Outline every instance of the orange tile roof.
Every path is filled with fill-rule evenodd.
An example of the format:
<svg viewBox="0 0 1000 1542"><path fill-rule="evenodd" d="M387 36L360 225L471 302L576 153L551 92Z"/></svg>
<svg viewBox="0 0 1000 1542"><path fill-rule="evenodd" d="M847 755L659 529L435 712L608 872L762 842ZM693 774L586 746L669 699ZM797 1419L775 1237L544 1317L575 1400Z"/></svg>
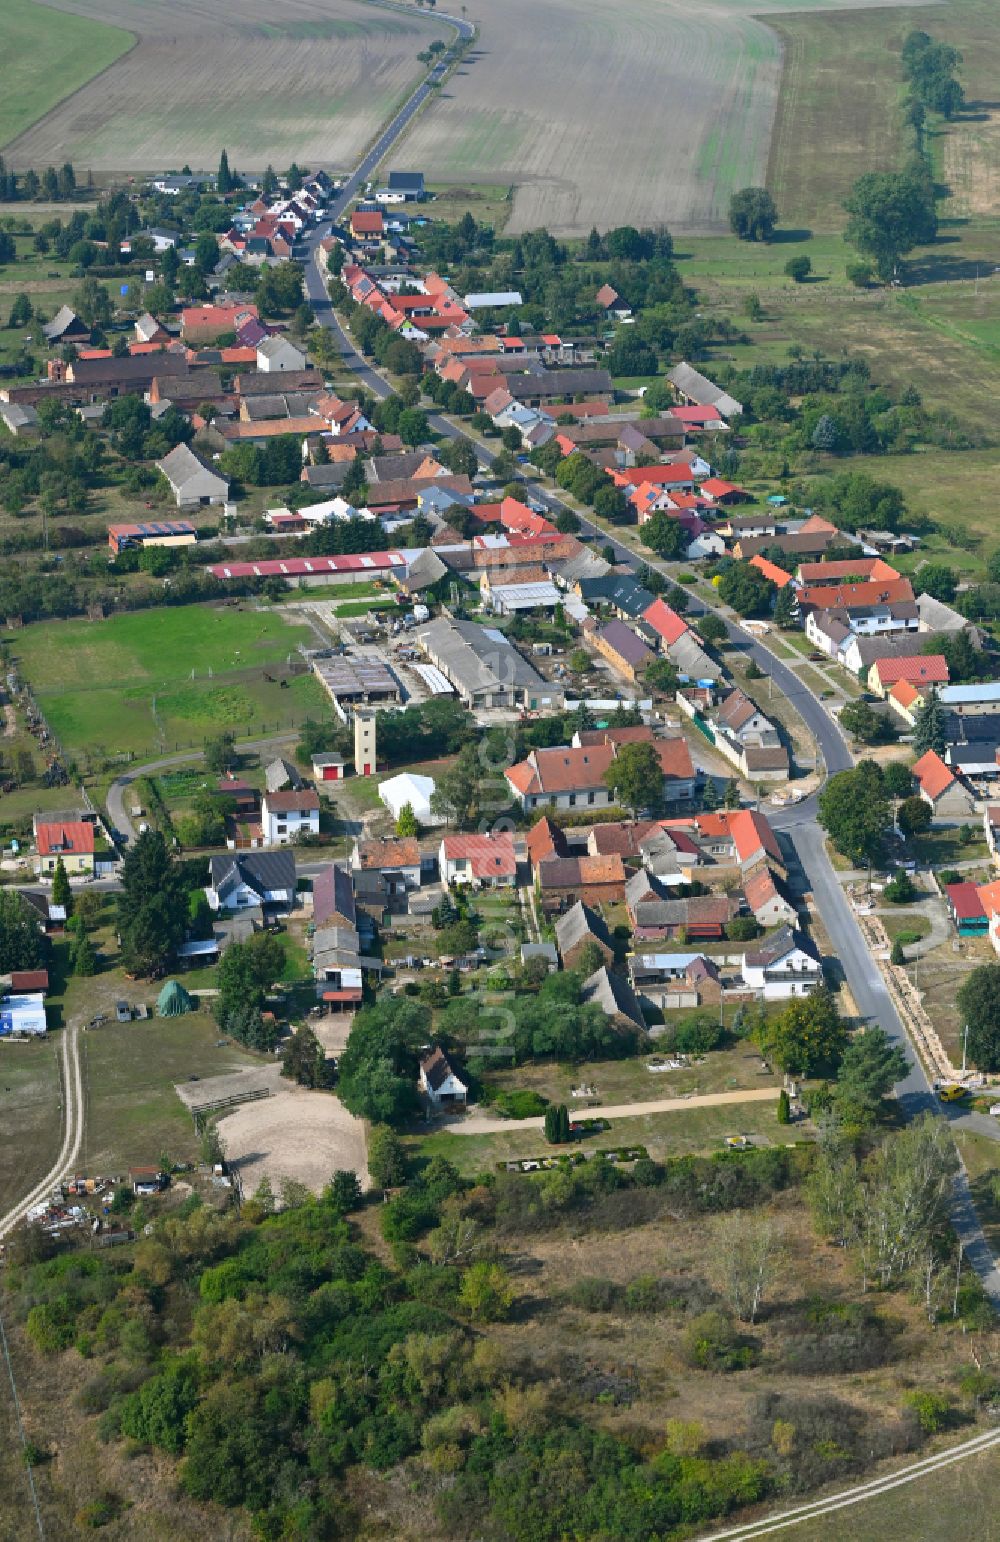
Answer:
<svg viewBox="0 0 1000 1542"><path fill-rule="evenodd" d="M921 693L909 680L903 679L895 684L889 694L891 699L895 701L904 709L908 709L917 701L921 699Z"/></svg>
<svg viewBox="0 0 1000 1542"><path fill-rule="evenodd" d="M756 567L765 577L775 583L780 590L793 582L792 575L787 572L776 564L758 554L750 558L749 565Z"/></svg>
<svg viewBox="0 0 1000 1542"><path fill-rule="evenodd" d="M513 838L510 834L500 833L496 834L476 834L446 836L443 841L444 855L447 861L466 860L471 864L473 876L480 877L514 876L516 872L516 858Z"/></svg>
<svg viewBox="0 0 1000 1542"><path fill-rule="evenodd" d="M361 869L396 869L407 867L420 866L420 853L418 841L415 837L400 837L381 840L374 839L358 842L358 851Z"/></svg>
<svg viewBox="0 0 1000 1542"><path fill-rule="evenodd" d="M533 751L526 760L509 768L505 774L518 791L527 794L553 794L603 786L603 778L614 758L614 748L610 746L589 746L578 749L563 747Z"/></svg>
<svg viewBox="0 0 1000 1542"><path fill-rule="evenodd" d="M936 801L956 780L955 775L935 751L929 750L916 762L912 769L920 785L921 792L931 799Z"/></svg>
<svg viewBox="0 0 1000 1542"><path fill-rule="evenodd" d="M978 896L983 908L987 915L992 917L1000 913L1000 881L994 881L989 884L978 887Z"/></svg>
<svg viewBox="0 0 1000 1542"><path fill-rule="evenodd" d="M762 850L779 863L784 861L774 832L767 819L755 810L740 810L729 814L729 828L741 863L745 863L756 853Z"/></svg>
<svg viewBox="0 0 1000 1542"><path fill-rule="evenodd" d="M853 578L858 581L891 580L901 577L899 572L881 558L860 558L854 559L809 562L798 565L798 578L805 583L833 583Z"/></svg>
<svg viewBox="0 0 1000 1542"><path fill-rule="evenodd" d="M914 600L913 590L909 580L904 577L892 580L879 580L865 581L854 584L805 586L799 593L799 605L822 609L837 609L886 603L890 604Z"/></svg>
<svg viewBox="0 0 1000 1542"><path fill-rule="evenodd" d="M548 816L543 815L532 827L527 836L527 845L528 855L533 867L537 866L538 862L550 856L565 854L566 844L565 837L560 828L552 823Z"/></svg>

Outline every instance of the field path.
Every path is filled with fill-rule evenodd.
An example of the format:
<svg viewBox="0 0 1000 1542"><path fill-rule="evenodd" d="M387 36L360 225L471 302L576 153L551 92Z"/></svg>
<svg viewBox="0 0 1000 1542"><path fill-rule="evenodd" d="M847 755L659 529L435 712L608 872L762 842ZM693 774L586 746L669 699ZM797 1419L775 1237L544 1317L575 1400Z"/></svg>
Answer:
<svg viewBox="0 0 1000 1542"><path fill-rule="evenodd" d="M777 1107L777 1092L773 1087L648 1100L625 1104L572 1109L569 1117L619 1119L666 1112L675 1112L697 1108L724 1106L769 1101ZM445 1126L447 1133L459 1135L478 1135L510 1132L515 1129L544 1129L544 1117L533 1117L517 1120L494 1118L473 1113L456 1123Z"/></svg>
<svg viewBox="0 0 1000 1542"><path fill-rule="evenodd" d="M0 1220L0 1238L6 1236L23 1218L29 1209L47 1199L60 1180L72 1171L80 1150L84 1129L85 1107L82 1070L79 1049L80 1021L70 1021L64 1030L60 1047L60 1069L62 1082L64 1137L58 1157L46 1175L35 1184Z"/></svg>
<svg viewBox="0 0 1000 1542"><path fill-rule="evenodd" d="M721 1531L704 1534L697 1542L749 1542L753 1539L782 1531L857 1504L934 1473L952 1464L1000 1445L1000 1429L991 1429L945 1450L884 1476L782 1513ZM961 1534L962 1529L956 1525L956 1534Z"/></svg>

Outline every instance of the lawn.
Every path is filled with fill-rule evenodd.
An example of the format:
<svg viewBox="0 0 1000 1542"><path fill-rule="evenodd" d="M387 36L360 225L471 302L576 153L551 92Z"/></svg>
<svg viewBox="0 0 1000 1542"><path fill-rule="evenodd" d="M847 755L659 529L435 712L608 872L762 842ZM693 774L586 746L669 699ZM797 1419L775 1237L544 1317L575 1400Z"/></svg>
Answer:
<svg viewBox="0 0 1000 1542"><path fill-rule="evenodd" d="M578 1109L589 1103L611 1105L691 1094L717 1092L748 1088L754 1090L774 1084L777 1096L778 1080L760 1073L760 1056L748 1043L739 1043L734 1048L712 1052L699 1063L678 1071L652 1073L646 1068L649 1057L589 1063L581 1067L547 1064L527 1065L488 1076L489 1084L499 1089L527 1088L536 1091L551 1101L565 1102ZM570 1092L584 1084L595 1088L595 1097L584 1100L570 1100ZM734 1010L731 1006L728 1014L731 1020ZM689 1014L670 1014L679 1017Z"/></svg>
<svg viewBox="0 0 1000 1542"><path fill-rule="evenodd" d="M4 58L3 90L0 96L0 147L6 145L57 104L119 58L134 44L134 36L124 29L24 0L0 0L0 56Z"/></svg>
<svg viewBox="0 0 1000 1542"><path fill-rule="evenodd" d="M61 1083L58 1062L59 1033L36 1042L18 1043L7 1041L0 1042L0 1105L4 1138L0 1146L0 1214L38 1181L56 1159L61 1143Z"/></svg>
<svg viewBox="0 0 1000 1542"><path fill-rule="evenodd" d="M418 211L418 215L426 213L431 220L456 223L465 213L471 213L478 223L492 226L497 234L501 233L509 217L512 200L512 189L507 185L476 184L468 186L432 186L427 189L433 200Z"/></svg>
<svg viewBox="0 0 1000 1542"><path fill-rule="evenodd" d="M628 1143L644 1144L654 1159L723 1150L726 1137L742 1134L758 1137L764 1143L779 1144L797 1134L776 1124L777 1093L774 1104L754 1103L743 1106L708 1107L632 1117L611 1121L611 1129L600 1135L586 1137L578 1149L590 1152ZM496 1171L496 1163L516 1158L555 1154L557 1148L547 1146L541 1129L519 1129L513 1122L510 1131L495 1134L462 1136L445 1132L407 1137L407 1146L424 1157L440 1155L453 1162L462 1173L471 1176ZM661 1096L671 1095L665 1088Z"/></svg>
<svg viewBox="0 0 1000 1542"><path fill-rule="evenodd" d="M14 639L11 654L36 695L45 717L67 753L86 750L103 755L167 751L199 743L210 732L228 727L241 736L294 724L309 714L322 715L328 698L312 675L297 675L282 689L278 677L288 674L287 661L311 634L284 613L205 606L188 606L129 613L98 622L45 622L25 628ZM265 669L274 679L264 680Z"/></svg>
<svg viewBox="0 0 1000 1542"><path fill-rule="evenodd" d="M87 1090L87 1114L81 1170L91 1173L119 1172L127 1165L156 1163L164 1152L176 1161L193 1159L198 1144L190 1117L174 1092L174 1084L262 1063L231 1042L220 1048L218 1026L210 1016L200 1013L176 1018L119 1024L113 1021L87 1033L82 1040ZM156 986L127 988L129 999L155 998Z"/></svg>

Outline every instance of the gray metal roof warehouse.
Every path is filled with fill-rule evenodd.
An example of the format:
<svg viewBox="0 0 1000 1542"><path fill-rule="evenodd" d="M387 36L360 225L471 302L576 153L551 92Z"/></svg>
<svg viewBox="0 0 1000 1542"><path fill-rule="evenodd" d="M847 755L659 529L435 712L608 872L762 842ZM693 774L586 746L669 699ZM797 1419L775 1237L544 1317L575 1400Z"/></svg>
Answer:
<svg viewBox="0 0 1000 1542"><path fill-rule="evenodd" d="M417 641L429 659L445 676L468 705L483 707L523 706L531 709L562 704L562 691L543 679L498 630L441 616L416 632Z"/></svg>

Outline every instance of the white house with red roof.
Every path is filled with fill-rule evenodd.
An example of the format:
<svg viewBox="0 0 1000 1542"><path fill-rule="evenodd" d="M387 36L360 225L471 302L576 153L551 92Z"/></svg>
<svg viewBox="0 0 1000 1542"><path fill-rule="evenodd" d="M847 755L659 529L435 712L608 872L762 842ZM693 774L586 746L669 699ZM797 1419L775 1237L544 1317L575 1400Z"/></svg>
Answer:
<svg viewBox="0 0 1000 1542"><path fill-rule="evenodd" d="M37 850L37 870L40 876L52 876L60 858L68 876L92 877L95 869L95 825L82 821L61 821L45 822L36 818L34 827Z"/></svg>
<svg viewBox="0 0 1000 1542"><path fill-rule="evenodd" d="M439 848L439 871L442 883L449 888L457 885L481 888L511 887L516 883L517 861L513 836L505 832L498 833L449 835L443 838Z"/></svg>

